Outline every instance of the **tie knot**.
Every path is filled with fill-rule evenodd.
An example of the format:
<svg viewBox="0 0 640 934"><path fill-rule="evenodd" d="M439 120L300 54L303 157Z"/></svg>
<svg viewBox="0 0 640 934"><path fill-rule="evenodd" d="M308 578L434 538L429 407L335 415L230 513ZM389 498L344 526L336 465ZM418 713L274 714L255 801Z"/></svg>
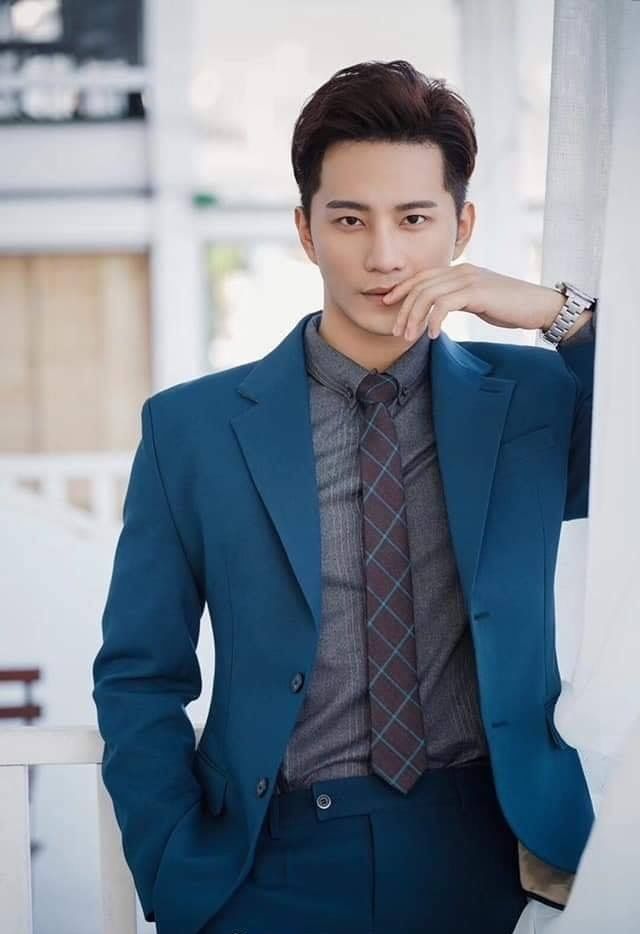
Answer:
<svg viewBox="0 0 640 934"><path fill-rule="evenodd" d="M399 385L395 377L391 374L383 372L379 373L375 370L370 372L362 379L357 388L356 395L358 401L365 405L376 404L381 402L388 406L398 395Z"/></svg>

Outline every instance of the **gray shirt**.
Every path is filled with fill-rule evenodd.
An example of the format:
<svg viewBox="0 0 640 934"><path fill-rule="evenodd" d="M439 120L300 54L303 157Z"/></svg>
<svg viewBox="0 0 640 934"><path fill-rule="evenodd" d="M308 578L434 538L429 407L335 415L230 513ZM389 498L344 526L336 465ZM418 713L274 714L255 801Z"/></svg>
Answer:
<svg viewBox="0 0 640 934"><path fill-rule="evenodd" d="M309 319L304 334L321 525L322 621L314 667L307 675L306 695L281 765L277 789L285 791L322 779L370 774L370 720L367 671L367 640L359 450L363 416L354 391L368 370L330 346L318 332L321 312ZM426 730L426 749L429 769L460 764L489 755L479 708L477 676L471 633L451 542L432 423L430 384L428 377L430 339L426 332L386 370L400 381L400 397L389 407L398 435L402 460L413 583L419 690Z"/></svg>

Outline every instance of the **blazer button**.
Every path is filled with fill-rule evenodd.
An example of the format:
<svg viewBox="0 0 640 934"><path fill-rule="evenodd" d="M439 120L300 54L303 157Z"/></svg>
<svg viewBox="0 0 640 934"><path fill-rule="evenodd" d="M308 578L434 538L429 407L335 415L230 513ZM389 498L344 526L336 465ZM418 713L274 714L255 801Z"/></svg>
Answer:
<svg viewBox="0 0 640 934"><path fill-rule="evenodd" d="M291 690L295 693L300 691L304 683L304 674L301 672L297 672L293 677L290 682L290 686Z"/></svg>
<svg viewBox="0 0 640 934"><path fill-rule="evenodd" d="M269 781L267 777L262 777L258 782L256 786L256 793L258 797L262 797L267 790L269 785Z"/></svg>

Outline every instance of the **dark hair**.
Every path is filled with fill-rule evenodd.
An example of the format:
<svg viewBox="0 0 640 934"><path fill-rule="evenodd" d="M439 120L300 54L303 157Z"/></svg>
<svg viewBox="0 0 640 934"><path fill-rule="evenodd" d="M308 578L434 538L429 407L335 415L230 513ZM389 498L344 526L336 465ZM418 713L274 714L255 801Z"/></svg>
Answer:
<svg viewBox="0 0 640 934"><path fill-rule="evenodd" d="M292 170L299 189L303 212L309 224L312 198L320 186L322 161L329 146L340 141L422 142L439 145L443 156L444 170L443 186L453 197L458 221L466 196L468 181L474 169L477 146L472 113L463 98L447 86L444 79L427 77L403 59L388 62L370 61L346 67L338 71L306 101L294 127L291 149Z"/></svg>

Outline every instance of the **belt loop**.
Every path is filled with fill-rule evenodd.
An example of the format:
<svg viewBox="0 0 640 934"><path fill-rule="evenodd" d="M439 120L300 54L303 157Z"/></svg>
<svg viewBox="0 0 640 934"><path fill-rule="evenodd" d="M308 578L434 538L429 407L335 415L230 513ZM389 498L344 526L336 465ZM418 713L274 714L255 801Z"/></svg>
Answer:
<svg viewBox="0 0 640 934"><path fill-rule="evenodd" d="M280 795L275 793L272 796L269 807L268 816L268 824L270 836L276 840L280 835L279 832L280 825L279 820L279 813Z"/></svg>

